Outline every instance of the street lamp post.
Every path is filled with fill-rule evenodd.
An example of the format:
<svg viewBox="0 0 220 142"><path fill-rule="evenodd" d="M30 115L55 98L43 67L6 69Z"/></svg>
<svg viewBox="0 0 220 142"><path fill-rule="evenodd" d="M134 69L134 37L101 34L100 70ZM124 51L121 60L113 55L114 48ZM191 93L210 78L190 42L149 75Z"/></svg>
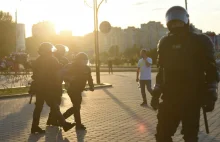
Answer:
<svg viewBox="0 0 220 142"><path fill-rule="evenodd" d="M187 11L188 9L187 4L187 0L185 0L185 7Z"/></svg>
<svg viewBox="0 0 220 142"><path fill-rule="evenodd" d="M97 0L93 0L93 4L94 16L94 37L95 51L95 55L96 75L97 84L100 84L100 67L99 52L99 40L98 33L99 35L98 28L98 11L101 5L104 1L107 1L105 0L100 0L102 1L98 4ZM86 0L84 0L84 3L88 5L90 7L92 7L87 4Z"/></svg>
<svg viewBox="0 0 220 142"><path fill-rule="evenodd" d="M95 52L95 62L96 64L95 63L96 67L96 78L97 84L100 84L100 68L99 53L99 47L98 32L98 11L97 0L95 0L93 1L94 5L94 8L93 6L94 12L94 36Z"/></svg>
<svg viewBox="0 0 220 142"><path fill-rule="evenodd" d="M95 51L95 55L96 75L97 84L100 84L100 67L99 52L99 44L98 29L98 11L101 5L104 1L105 0L103 0L98 4L97 0L93 0L93 4L94 16L94 37ZM86 0L84 0L84 1L87 5Z"/></svg>
<svg viewBox="0 0 220 142"><path fill-rule="evenodd" d="M17 27L18 19L17 21L18 17L18 8L16 4L15 18L15 51L16 53L18 49L17 48ZM21 1L22 0L19 0L19 4Z"/></svg>

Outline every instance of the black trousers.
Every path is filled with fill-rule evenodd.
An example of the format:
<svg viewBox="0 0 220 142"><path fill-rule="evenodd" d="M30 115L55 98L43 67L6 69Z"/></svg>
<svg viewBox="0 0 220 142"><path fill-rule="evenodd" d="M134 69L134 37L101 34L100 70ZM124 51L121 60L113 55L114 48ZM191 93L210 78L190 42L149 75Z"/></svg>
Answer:
<svg viewBox="0 0 220 142"><path fill-rule="evenodd" d="M199 104L195 104L195 100L189 103L177 103L175 104L165 101L161 103L160 104L158 114L157 116L158 120L156 138L157 142L172 142L172 138L171 138L175 133L181 121L182 123L182 134L184 135L183 139L184 137L185 142L198 142L199 123L200 119L200 108L201 108Z"/></svg>
<svg viewBox="0 0 220 142"><path fill-rule="evenodd" d="M56 116L56 113L55 115L50 107L50 112L48 118L48 120L47 121L55 123L57 123L58 119ZM60 96L55 98L57 98L57 100L55 100L60 107L61 101L62 96Z"/></svg>
<svg viewBox="0 0 220 142"><path fill-rule="evenodd" d="M32 127L35 127L39 125L40 119L40 115L42 111L44 103L45 101L50 108L51 110L51 115L56 117L61 125L62 125L66 122L65 119L60 111L59 104L58 100L60 99L56 98L60 96L55 96L54 94L54 96L48 93L41 93L36 95L36 99L35 108L33 114L33 118Z"/></svg>
<svg viewBox="0 0 220 142"><path fill-rule="evenodd" d="M113 75L113 70L112 66L107 67L109 68L109 74L112 73Z"/></svg>
<svg viewBox="0 0 220 142"><path fill-rule="evenodd" d="M151 80L140 80L140 85L142 97L144 102L147 102L145 88L146 86L148 91L151 95L152 90L151 85Z"/></svg>
<svg viewBox="0 0 220 142"><path fill-rule="evenodd" d="M68 93L68 94L70 98L73 105L73 106L66 111L63 115L65 118L65 119L71 116L72 115L74 115L74 117L76 125L81 125L81 117L80 113L82 98L81 91L75 90L77 91L69 92Z"/></svg>

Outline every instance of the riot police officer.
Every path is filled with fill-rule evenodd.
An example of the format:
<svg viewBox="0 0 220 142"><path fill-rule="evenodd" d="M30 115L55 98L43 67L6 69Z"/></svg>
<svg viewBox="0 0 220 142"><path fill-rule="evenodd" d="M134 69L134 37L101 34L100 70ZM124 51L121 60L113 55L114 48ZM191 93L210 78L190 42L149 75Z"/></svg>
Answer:
<svg viewBox="0 0 220 142"><path fill-rule="evenodd" d="M59 63L65 66L66 65L70 62L69 61L65 56L67 52L68 54L69 48L67 46L60 44L56 44L58 45L55 45L56 50L57 49L55 53L54 51L54 56L58 59Z"/></svg>
<svg viewBox="0 0 220 142"><path fill-rule="evenodd" d="M201 107L204 107L205 111L210 113L214 108L215 102L217 99L217 83L218 81L216 65L214 57L214 50L212 42L206 35L193 33L190 29L188 12L182 7L178 6L174 6L169 9L166 14L166 20L167 26L170 32L159 41L158 48L158 63L159 71L156 77L156 84L152 93L153 97L151 103L152 107L158 110L158 120L156 138L157 142L172 142L172 137L175 133L180 122L182 122L184 140L187 142L197 142L198 138L200 111ZM161 94L162 101L159 105L159 98Z"/></svg>
<svg viewBox="0 0 220 142"><path fill-rule="evenodd" d="M91 74L91 69L87 65L88 61L88 57L86 53L80 52L74 58L74 59L73 63L67 65L64 70L64 78L65 82L69 83L69 86L67 90L69 96L72 102L73 106L73 107L70 108L62 115L66 118L70 117L73 113L75 119L76 125L76 130L85 130L86 128L81 122L81 118L80 111L82 99L81 93L83 92L87 82L87 80L90 88L90 91L94 91L94 87L93 80Z"/></svg>
<svg viewBox="0 0 220 142"><path fill-rule="evenodd" d="M66 53L68 53L69 49L67 46L60 44L56 45L55 46L56 50L55 50L54 54L53 54L62 66L63 67L69 63L68 59L65 56ZM59 124L57 119L54 115L53 117L51 112L50 111L49 116L47 121L47 125L58 126L59 126ZM59 105L61 102L62 92L63 92L62 88L62 84L63 80L61 76L60 81L60 91L58 92L61 92L60 97L58 101L59 101Z"/></svg>
<svg viewBox="0 0 220 142"><path fill-rule="evenodd" d="M63 116L60 111L59 104L58 99L59 101L60 93L61 93L59 87L60 87L60 83L58 73L61 67L57 60L57 59L52 56L52 50L55 49L53 45L49 43L42 43L39 48L38 52L40 56L34 61L33 66L33 74L32 79L36 82L31 84L35 86L30 87L35 91L36 95L36 99L35 108L33 114L33 121L31 131L31 133L43 133L46 131L41 129L38 125L39 125L40 118L40 114L43 108L44 100L47 104L51 109L51 113L58 118L59 122L65 131L67 131L73 127L75 125L70 123L66 122Z"/></svg>

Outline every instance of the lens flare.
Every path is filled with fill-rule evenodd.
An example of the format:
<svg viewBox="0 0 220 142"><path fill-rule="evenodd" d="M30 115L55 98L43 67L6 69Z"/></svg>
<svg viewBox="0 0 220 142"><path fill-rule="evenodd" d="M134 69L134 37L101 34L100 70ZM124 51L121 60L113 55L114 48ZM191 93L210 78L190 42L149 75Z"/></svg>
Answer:
<svg viewBox="0 0 220 142"><path fill-rule="evenodd" d="M139 124L138 127L138 131L141 133L145 133L146 131L146 126L143 124Z"/></svg>

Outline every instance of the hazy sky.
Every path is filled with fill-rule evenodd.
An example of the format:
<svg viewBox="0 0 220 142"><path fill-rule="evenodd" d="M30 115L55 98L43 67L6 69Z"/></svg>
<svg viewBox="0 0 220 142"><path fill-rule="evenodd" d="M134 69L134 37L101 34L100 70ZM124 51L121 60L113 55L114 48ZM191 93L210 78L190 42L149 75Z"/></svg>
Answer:
<svg viewBox="0 0 220 142"><path fill-rule="evenodd" d="M18 8L18 22L25 23L26 27L26 36L31 36L31 30L32 24L36 23L40 21L47 20L51 21L55 24L57 32L61 30L72 30L74 35L83 35L89 32L93 31L93 9L88 7L84 4L84 0L20 0L1 0L0 10L8 11L14 15L16 7ZM160 21L165 25L165 14L167 9L172 6L176 5L185 6L185 0L107 0L107 3L103 3L100 8L99 13L99 22L106 20L110 22L114 26L119 26L123 28L130 26L140 27L140 23L146 23L149 21ZM190 15L190 19L193 24L204 31L215 31L216 33L220 33L220 0L188 0L188 10ZM92 6L94 0L87 0L88 4Z"/></svg>

